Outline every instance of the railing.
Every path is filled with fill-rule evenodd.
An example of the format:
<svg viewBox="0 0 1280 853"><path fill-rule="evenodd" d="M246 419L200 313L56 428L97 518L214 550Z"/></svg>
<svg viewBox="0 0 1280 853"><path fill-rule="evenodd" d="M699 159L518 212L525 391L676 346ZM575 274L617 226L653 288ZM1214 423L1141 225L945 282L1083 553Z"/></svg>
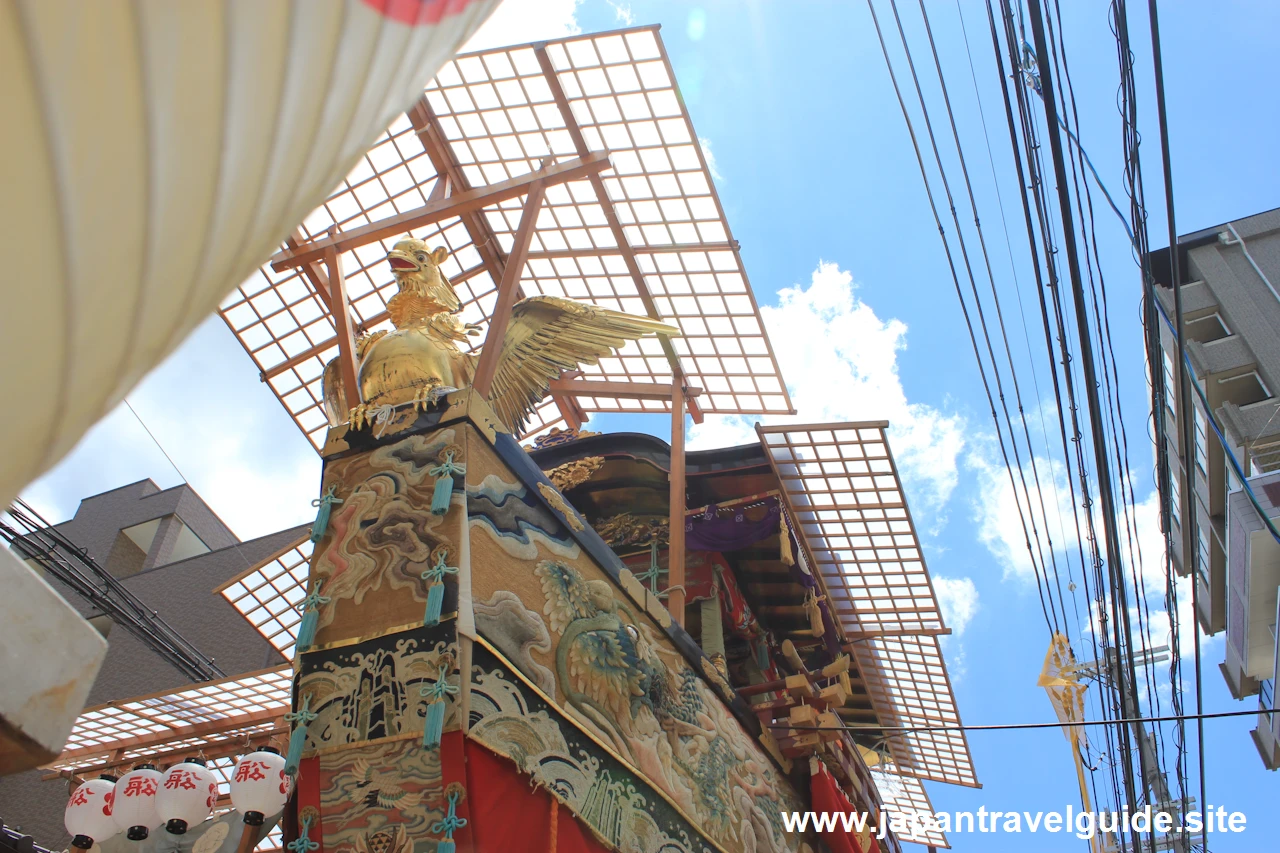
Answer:
<svg viewBox="0 0 1280 853"><path fill-rule="evenodd" d="M1280 585L1277 590L1276 617L1270 625L1274 646L1273 677L1260 683L1259 698L1260 710L1272 710L1276 709L1275 694L1275 684L1280 678L1280 632L1277 627L1280 623ZM1260 724L1265 726L1276 738L1280 739L1280 713L1261 714Z"/></svg>

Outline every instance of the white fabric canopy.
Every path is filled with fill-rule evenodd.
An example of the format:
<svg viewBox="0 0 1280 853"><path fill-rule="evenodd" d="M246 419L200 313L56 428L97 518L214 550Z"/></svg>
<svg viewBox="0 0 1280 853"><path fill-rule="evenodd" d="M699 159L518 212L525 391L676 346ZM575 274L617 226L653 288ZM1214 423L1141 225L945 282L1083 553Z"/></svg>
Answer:
<svg viewBox="0 0 1280 853"><path fill-rule="evenodd" d="M273 252L296 224L323 201L361 155L486 18L498 0L182 0L14 0L0 6L0 184L0 246L5 266L0 282L0 507L67 452L79 438Z"/></svg>

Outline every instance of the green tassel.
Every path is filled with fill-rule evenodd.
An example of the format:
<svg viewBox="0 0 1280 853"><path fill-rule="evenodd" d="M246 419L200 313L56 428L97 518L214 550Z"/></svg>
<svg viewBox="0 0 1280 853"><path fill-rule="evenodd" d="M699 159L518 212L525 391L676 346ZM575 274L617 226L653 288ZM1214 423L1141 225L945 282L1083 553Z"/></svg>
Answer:
<svg viewBox="0 0 1280 853"><path fill-rule="evenodd" d="M756 654L758 667L763 672L767 670L769 666L769 653L767 644L763 638L756 644Z"/></svg>
<svg viewBox="0 0 1280 853"><path fill-rule="evenodd" d="M456 847L455 842L451 839L446 839L438 842L436 849L437 853L455 853Z"/></svg>
<svg viewBox="0 0 1280 853"><path fill-rule="evenodd" d="M437 583L429 586L427 597L423 626L432 627L438 625L440 621L445 588L443 583Z"/></svg>
<svg viewBox="0 0 1280 853"><path fill-rule="evenodd" d="M422 744L423 748L434 748L439 746L441 741L444 719L445 704L442 700L428 704L425 717Z"/></svg>
<svg viewBox="0 0 1280 853"><path fill-rule="evenodd" d="M454 451L446 451L445 461L440 465L429 469L427 473L436 478L434 486L431 508L432 514L439 516L447 514L451 499L454 484L453 479L453 474L465 474L465 465L454 463Z"/></svg>
<svg viewBox="0 0 1280 853"><path fill-rule="evenodd" d="M438 624L441 617L444 593L444 579L447 574L458 574L458 568L445 565L448 550L441 548L437 554L436 565L422 572L421 577L428 584L426 605L424 617L424 625L430 627Z"/></svg>
<svg viewBox="0 0 1280 853"><path fill-rule="evenodd" d="M311 530L310 541L314 544L319 542L327 531L332 505L344 503L333 495L337 486L330 486L322 497L312 501L312 506L319 508Z"/></svg>
<svg viewBox="0 0 1280 853"><path fill-rule="evenodd" d="M286 759L285 773L292 775L297 773L307 736L307 730L310 723L315 720L317 715L309 710L310 695L305 695L298 711L285 714L284 719L288 722L296 723L291 733Z"/></svg>
<svg viewBox="0 0 1280 853"><path fill-rule="evenodd" d="M422 744L423 748L437 748L441 741L447 696L459 693L459 687L450 683L448 679L448 667L441 666L435 683L420 688L420 695L428 700L425 718Z"/></svg>
<svg viewBox="0 0 1280 853"><path fill-rule="evenodd" d="M320 594L322 580L312 592L307 595L299 606L303 613L303 617L299 626L296 644L296 650L300 652L312 645L318 625L318 610L320 606L330 604L331 598Z"/></svg>

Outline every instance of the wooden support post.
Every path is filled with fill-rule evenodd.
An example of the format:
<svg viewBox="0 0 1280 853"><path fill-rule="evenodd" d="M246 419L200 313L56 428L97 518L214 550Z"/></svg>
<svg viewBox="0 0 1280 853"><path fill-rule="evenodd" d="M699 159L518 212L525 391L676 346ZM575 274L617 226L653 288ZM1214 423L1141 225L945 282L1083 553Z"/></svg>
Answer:
<svg viewBox="0 0 1280 853"><path fill-rule="evenodd" d="M497 297L473 380L471 385L482 398L488 399L500 355L503 341L513 308L517 300L519 282L545 190L544 183L536 180L531 186L524 205L520 222L512 249L507 258L503 276L498 289Z"/></svg>
<svg viewBox="0 0 1280 853"><path fill-rule="evenodd" d="M669 517L668 572L668 593L667 606L675 622L683 627L685 620L685 530L686 480L684 438L685 424L685 398L682 376L673 376L671 401L672 409Z"/></svg>
<svg viewBox="0 0 1280 853"><path fill-rule="evenodd" d="M330 289L329 299L339 350L340 365L348 407L353 408L363 402L359 385L354 335L340 254L335 242L327 247L324 253ZM336 225L330 227L329 236L332 241L337 240L338 230Z"/></svg>
<svg viewBox="0 0 1280 853"><path fill-rule="evenodd" d="M237 849L237 853L251 853L258 841L258 834L259 827L247 824L243 824L241 837Z"/></svg>

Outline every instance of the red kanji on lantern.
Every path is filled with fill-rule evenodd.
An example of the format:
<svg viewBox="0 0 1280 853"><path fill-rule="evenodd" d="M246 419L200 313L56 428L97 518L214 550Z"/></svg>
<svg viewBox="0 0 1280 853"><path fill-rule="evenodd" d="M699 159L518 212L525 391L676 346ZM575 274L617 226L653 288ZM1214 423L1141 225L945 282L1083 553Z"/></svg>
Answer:
<svg viewBox="0 0 1280 853"><path fill-rule="evenodd" d="M280 770L279 773L280 782L279 791L282 795L288 795L289 791L289 783L290 781L284 770Z"/></svg>
<svg viewBox="0 0 1280 853"><path fill-rule="evenodd" d="M264 780L266 777L265 771L271 769L264 763L253 761L243 761L237 766L234 781L239 782Z"/></svg>
<svg viewBox="0 0 1280 853"><path fill-rule="evenodd" d="M209 796L207 802L209 809L212 810L216 804L218 796L218 788L216 783L209 783Z"/></svg>
<svg viewBox="0 0 1280 853"><path fill-rule="evenodd" d="M111 815L115 796L114 789L106 792L104 796L104 801L103 814L107 816Z"/></svg>
<svg viewBox="0 0 1280 853"><path fill-rule="evenodd" d="M88 802L88 792L83 786L76 789L70 800L70 805L78 806L83 805Z"/></svg>
<svg viewBox="0 0 1280 853"><path fill-rule="evenodd" d="M126 797L130 797L140 796L147 797L156 795L158 787L155 780L142 776L131 776L127 782L123 794Z"/></svg>
<svg viewBox="0 0 1280 853"><path fill-rule="evenodd" d="M193 790L197 789L195 774L189 771L183 770L175 770L167 776L164 783L164 787L168 789L176 789L180 788L188 790Z"/></svg>

